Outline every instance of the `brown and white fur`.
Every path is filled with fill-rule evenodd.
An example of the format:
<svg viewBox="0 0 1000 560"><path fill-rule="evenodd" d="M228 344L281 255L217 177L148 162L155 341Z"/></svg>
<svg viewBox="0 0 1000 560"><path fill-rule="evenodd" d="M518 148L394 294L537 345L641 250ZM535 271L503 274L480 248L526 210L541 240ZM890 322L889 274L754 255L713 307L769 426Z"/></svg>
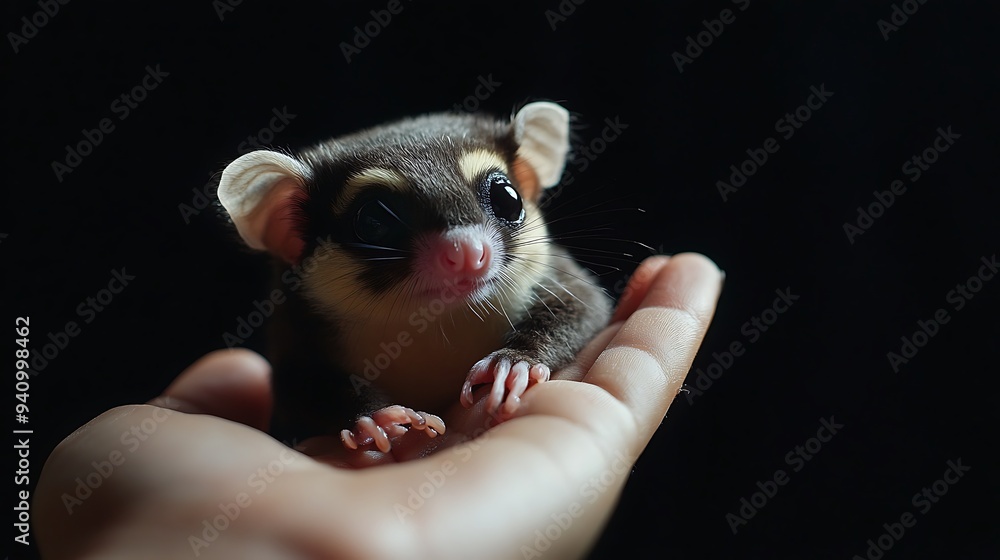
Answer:
<svg viewBox="0 0 1000 560"><path fill-rule="evenodd" d="M433 436L445 429L440 418L419 410L442 410L457 398L471 406L473 385L492 383L487 406L502 417L511 415L528 386L548 379L551 370L563 367L608 320L611 303L590 274L551 241L538 202L544 189L559 182L568 151L569 117L565 109L551 102L528 103L507 122L479 115L435 114L400 121L330 140L295 155L263 150L240 156L224 170L217 195L248 246L267 251L276 257L275 283L284 289L289 301L277 307L270 329L269 357L274 368L275 434L300 437L338 432L349 449L372 446L388 452L391 439L412 428Z"/></svg>

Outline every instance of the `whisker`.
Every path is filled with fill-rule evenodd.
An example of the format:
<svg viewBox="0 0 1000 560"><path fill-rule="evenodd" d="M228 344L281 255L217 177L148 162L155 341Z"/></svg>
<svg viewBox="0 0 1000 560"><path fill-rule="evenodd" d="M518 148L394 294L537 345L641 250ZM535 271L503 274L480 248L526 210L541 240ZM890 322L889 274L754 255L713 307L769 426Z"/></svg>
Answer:
<svg viewBox="0 0 1000 560"><path fill-rule="evenodd" d="M545 301L544 298L539 298L539 301L552 316L555 317L555 314ZM534 284L535 284L548 292L554 296L556 296L539 282L535 281Z"/></svg>
<svg viewBox="0 0 1000 560"><path fill-rule="evenodd" d="M585 306L585 307L590 308L591 306L587 304L587 302L576 296L567 288L562 283L543 273L542 275L547 279L552 282L568 294L573 298Z"/></svg>
<svg viewBox="0 0 1000 560"><path fill-rule="evenodd" d="M498 304L500 305L501 311L511 327L512 331L516 331L517 330L515 326L508 315L503 304L503 302L498 300Z"/></svg>
<svg viewBox="0 0 1000 560"><path fill-rule="evenodd" d="M509 293L505 290L501 289L501 294L507 299L508 303L514 304L511 296L517 292L517 285L507 272L500 270L498 277L501 282L501 288L509 287L510 289ZM523 309L530 315L530 311L529 306L532 300L536 295L532 292L528 292L528 301L521 304Z"/></svg>
<svg viewBox="0 0 1000 560"><path fill-rule="evenodd" d="M582 251L587 251L591 252L617 256L634 257L634 255L628 253L622 252L598 249L595 248L576 246L559 244L564 248Z"/></svg>
<svg viewBox="0 0 1000 560"><path fill-rule="evenodd" d="M510 304L520 303L521 306L530 318L530 312L529 305L534 294L530 292L528 294L528 302L515 302L511 297L512 294L516 293L517 287L512 278L505 272L501 270L498 276L500 280L500 295ZM510 289L509 293L505 288L509 287ZM510 321L509 316L507 321Z"/></svg>
<svg viewBox="0 0 1000 560"><path fill-rule="evenodd" d="M558 300L561 304L565 305L565 302L556 294L550 290L545 286L539 282L536 281L536 284L540 287ZM545 308L548 308L547 304ZM551 308L550 311L551 313Z"/></svg>
<svg viewBox="0 0 1000 560"><path fill-rule="evenodd" d="M621 272L620 268L608 264L585 260L583 259L567 255L552 254L528 253L520 253L520 255L529 256L547 256L561 258L580 263L611 269L611 271ZM637 262L624 259L617 259L631 264L639 264Z"/></svg>
<svg viewBox="0 0 1000 560"><path fill-rule="evenodd" d="M385 204L381 200L377 200L378 204L387 212L394 218L409 229L413 229Z"/></svg>
<svg viewBox="0 0 1000 560"><path fill-rule="evenodd" d="M443 323L439 321L438 324L442 337L445 343L445 346L451 346L450 341L447 336L444 329L443 324Z"/></svg>
<svg viewBox="0 0 1000 560"><path fill-rule="evenodd" d="M555 241L567 239L607 239L607 237L592 235L604 231L614 231L612 227L593 228L592 229L569 232L557 235L548 234L543 236L535 236L528 239L521 238L513 243L528 242L551 241ZM577 235L579 234L589 234L587 235Z"/></svg>
<svg viewBox="0 0 1000 560"><path fill-rule="evenodd" d="M646 213L643 209L637 207L623 208L611 208L589 211L592 208L598 207L596 205L581 211L547 221L549 225L585 217L618 212L630 212L637 211L641 213Z"/></svg>
<svg viewBox="0 0 1000 560"><path fill-rule="evenodd" d="M543 262L525 258L523 260L551 268L557 271L561 272L570 276L580 281L597 288L603 289L602 287L589 280L585 278L564 270L548 263Z"/></svg>
<svg viewBox="0 0 1000 560"><path fill-rule="evenodd" d="M570 204L585 199L585 194L580 194L576 196L565 200L558 206L551 208L545 208L545 203L549 200L554 200L549 198L538 207L547 211L545 212L554 212ZM596 203L581 210L580 212L585 212L595 208L626 199L626 194L608 199L602 199L601 201ZM592 192L586 194L604 194L602 193ZM569 214L571 216L576 214Z"/></svg>
<svg viewBox="0 0 1000 560"><path fill-rule="evenodd" d="M470 310L471 311L483 322L485 322L485 319L476 312L473 308L471 302L466 301L467 305L467 306Z"/></svg>
<svg viewBox="0 0 1000 560"><path fill-rule="evenodd" d="M351 242L346 243L342 243L341 246L348 247L368 249L383 250L394 251L402 253L410 253L410 251L405 250L396 248L380 246L365 243Z"/></svg>
<svg viewBox="0 0 1000 560"><path fill-rule="evenodd" d="M396 304L399 298L404 290L400 289L392 289L396 294L392 304L390 305L389 312L384 315L386 315L383 327L383 332L382 334L384 338L388 328L389 321L393 314L393 310L396 309Z"/></svg>
<svg viewBox="0 0 1000 560"><path fill-rule="evenodd" d="M597 208L598 204L587 209L554 219L548 223L552 223L590 216L620 212L633 212L646 213L643 209L636 207L614 208L605 208L598 210L590 210L593 208ZM599 205L604 207L604 202Z"/></svg>

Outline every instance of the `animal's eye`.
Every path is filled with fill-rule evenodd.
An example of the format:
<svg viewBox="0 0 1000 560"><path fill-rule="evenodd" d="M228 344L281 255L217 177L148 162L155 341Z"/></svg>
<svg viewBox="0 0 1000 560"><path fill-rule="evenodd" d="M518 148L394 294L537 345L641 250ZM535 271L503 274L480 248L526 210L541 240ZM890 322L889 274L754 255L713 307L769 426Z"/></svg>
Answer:
<svg viewBox="0 0 1000 560"><path fill-rule="evenodd" d="M380 200L373 200L360 207L355 220L355 235L363 242L373 244L383 244L397 242L403 233L403 224L393 211Z"/></svg>
<svg viewBox="0 0 1000 560"><path fill-rule="evenodd" d="M481 199L485 207L498 219L510 225L518 225L526 218L522 199L508 178L503 173L495 172L487 176L483 183L481 190Z"/></svg>

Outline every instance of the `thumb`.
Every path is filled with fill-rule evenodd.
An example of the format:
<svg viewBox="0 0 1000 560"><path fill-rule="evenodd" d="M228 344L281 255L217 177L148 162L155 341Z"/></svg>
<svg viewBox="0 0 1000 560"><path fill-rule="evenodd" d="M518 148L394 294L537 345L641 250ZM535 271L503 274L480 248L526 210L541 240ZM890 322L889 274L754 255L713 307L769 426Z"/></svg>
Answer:
<svg viewBox="0 0 1000 560"><path fill-rule="evenodd" d="M166 388L161 396L151 400L149 404L188 413L209 414L244 424L262 431L267 431L272 411L272 397L270 381L271 368L268 362L257 353L245 349L216 350L206 355L190 366Z"/></svg>

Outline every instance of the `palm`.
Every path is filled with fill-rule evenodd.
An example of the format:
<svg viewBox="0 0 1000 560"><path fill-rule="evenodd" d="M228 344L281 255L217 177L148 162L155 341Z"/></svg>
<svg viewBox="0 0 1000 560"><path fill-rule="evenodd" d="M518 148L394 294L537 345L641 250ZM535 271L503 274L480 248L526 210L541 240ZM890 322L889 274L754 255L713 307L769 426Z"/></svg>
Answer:
<svg viewBox="0 0 1000 560"><path fill-rule="evenodd" d="M513 419L494 427L480 401L470 410L457 405L445 415L449 432L431 441L421 434L406 434L393 444L391 457L374 452L346 455L336 438L315 438L304 443L305 456L291 451L261 431L270 415L269 366L251 353L222 352L210 355L187 370L155 403L194 414L174 413L155 424L156 428L85 501L68 514L63 497L74 493L77 479L95 470L91 462L121 448L121 433L164 411L154 406L126 406L107 412L61 443L43 470L35 501L37 537L47 558L111 557L296 558L303 556L338 557L521 558L533 547L546 546L546 555L578 557L586 553L611 511L632 463L652 435L681 384L714 311L722 276L713 264L700 256L681 255L668 259L650 259L635 273L610 327L598 335L573 364L527 392ZM548 540L541 531L555 527L558 534L572 533L574 537ZM398 462L394 467L351 470L330 467L375 465ZM609 483L584 490L595 477Z"/></svg>

